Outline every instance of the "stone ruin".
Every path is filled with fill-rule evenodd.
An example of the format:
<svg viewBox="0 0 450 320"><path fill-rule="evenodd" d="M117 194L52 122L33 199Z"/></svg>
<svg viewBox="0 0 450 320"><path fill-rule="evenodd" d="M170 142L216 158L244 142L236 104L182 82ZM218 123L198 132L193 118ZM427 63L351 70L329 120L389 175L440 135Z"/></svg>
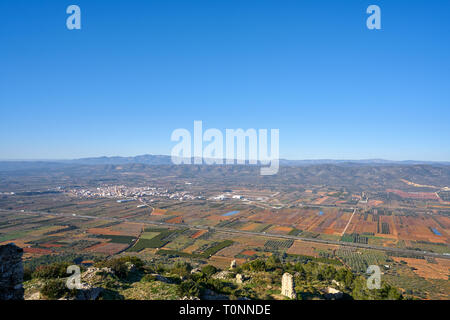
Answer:
<svg viewBox="0 0 450 320"><path fill-rule="evenodd" d="M235 269L237 266L236 260L232 260L234 261L232 261L231 260L230 269Z"/></svg>
<svg viewBox="0 0 450 320"><path fill-rule="evenodd" d="M296 293L294 287L294 279L292 275L288 273L284 273L282 277L282 285L281 294L291 299L296 299Z"/></svg>
<svg viewBox="0 0 450 320"><path fill-rule="evenodd" d="M22 260L23 250L12 243L11 244L0 246L0 300L24 300L24 290L22 285L24 272Z"/></svg>

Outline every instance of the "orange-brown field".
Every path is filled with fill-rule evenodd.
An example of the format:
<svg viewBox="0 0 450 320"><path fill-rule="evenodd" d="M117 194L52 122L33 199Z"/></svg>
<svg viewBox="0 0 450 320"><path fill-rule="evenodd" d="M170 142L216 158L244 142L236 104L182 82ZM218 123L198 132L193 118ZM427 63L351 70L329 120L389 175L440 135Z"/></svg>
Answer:
<svg viewBox="0 0 450 320"><path fill-rule="evenodd" d="M196 239L203 235L204 234L208 232L207 230L200 230L198 231L190 237L193 239Z"/></svg>
<svg viewBox="0 0 450 320"><path fill-rule="evenodd" d="M231 216L225 217L225 216L210 214L212 215L207 216L207 219L212 221L216 223L220 221L230 220L234 218Z"/></svg>
<svg viewBox="0 0 450 320"><path fill-rule="evenodd" d="M43 243L45 244L40 244L41 247L48 248L56 248L64 246L60 244L48 243Z"/></svg>
<svg viewBox="0 0 450 320"><path fill-rule="evenodd" d="M240 230L247 231L255 231L259 226L260 228L260 224L258 223L249 223L240 228Z"/></svg>
<svg viewBox="0 0 450 320"><path fill-rule="evenodd" d="M240 253L248 247L248 245L236 243L238 244L232 244L234 245L225 248L221 250L221 254L225 256L232 257L234 257Z"/></svg>
<svg viewBox="0 0 450 320"><path fill-rule="evenodd" d="M243 255L250 256L254 255L258 253L257 251L249 250L245 250L240 253Z"/></svg>
<svg viewBox="0 0 450 320"><path fill-rule="evenodd" d="M314 244L298 240L296 240L293 244L287 251L287 253L292 254L306 255L310 256L319 257L319 250L326 251L331 251L338 248L338 246L334 245L330 245L315 243Z"/></svg>
<svg viewBox="0 0 450 320"><path fill-rule="evenodd" d="M88 252L105 253L103 254L111 255L121 251L125 249L129 246L126 244L120 244L107 242L103 242L103 243L98 244L86 249L85 251Z"/></svg>
<svg viewBox="0 0 450 320"><path fill-rule="evenodd" d="M431 217L426 216L418 218L414 217L404 216L397 216L393 218L395 223L393 224L397 233L397 237L401 239L408 240L419 240L431 242L442 243L450 243L450 236L447 229L441 228L436 221ZM430 229L431 227L436 229L443 235L439 236L434 234ZM448 217L438 217L440 221L448 223Z"/></svg>
<svg viewBox="0 0 450 320"><path fill-rule="evenodd" d="M346 231L347 234L357 233L360 234L373 234L377 237L386 239L387 241L396 240L424 241L438 243L450 243L450 218L443 216L409 216L393 215L389 216L383 215L378 216L379 221L376 221L376 215L370 214L356 213L353 217ZM333 234L340 235L352 214L348 212L334 212L324 211L323 215L319 217L308 213L295 225L298 229L327 234ZM388 226L388 233L382 233L382 223ZM441 235L434 234L431 228L436 229Z"/></svg>
<svg viewBox="0 0 450 320"><path fill-rule="evenodd" d="M234 241L245 245L249 247L260 247L265 245L266 239L262 237L252 236L254 237L243 235L242 236L234 237L233 240Z"/></svg>
<svg viewBox="0 0 450 320"><path fill-rule="evenodd" d="M154 208L151 214L152 215L153 215L157 216L166 214L167 210L156 208Z"/></svg>
<svg viewBox="0 0 450 320"><path fill-rule="evenodd" d="M428 279L439 279L448 280L450 275L450 260L446 259L441 259L437 258L435 263L431 263L424 259L406 258L392 257L397 262L403 261L407 262L408 266L412 267L414 272L419 276Z"/></svg>
<svg viewBox="0 0 450 320"><path fill-rule="evenodd" d="M272 233L283 234L287 234L294 229L290 227L280 226L276 226L269 229L268 228L268 232Z"/></svg>
<svg viewBox="0 0 450 320"><path fill-rule="evenodd" d="M319 198L314 201L313 204L314 204L318 205L323 203L329 198L328 196L324 196L324 197Z"/></svg>
<svg viewBox="0 0 450 320"><path fill-rule="evenodd" d="M246 261L243 259L238 259L227 257L215 255L208 259L208 263L218 268L224 269L225 270L229 268L231 263L231 261L236 260L236 263L239 265L243 264Z"/></svg>
<svg viewBox="0 0 450 320"><path fill-rule="evenodd" d="M373 233L373 234L377 233L377 227L378 223L377 222L373 220L373 216L372 214L368 214L366 220L364 220L364 214L355 214L346 232L347 233L349 234L354 233L360 233L358 234L367 233Z"/></svg>
<svg viewBox="0 0 450 320"><path fill-rule="evenodd" d="M370 206L376 207L382 205L384 202L380 200L369 200L368 203L369 207Z"/></svg>
<svg viewBox="0 0 450 320"><path fill-rule="evenodd" d="M114 226L110 229L115 232L119 232L122 235L137 236L141 233L143 226L141 223L136 223L126 222Z"/></svg>
<svg viewBox="0 0 450 320"><path fill-rule="evenodd" d="M47 254L52 254L52 251L47 249L37 248L25 247L24 249L23 247L24 253L38 254L42 255Z"/></svg>
<svg viewBox="0 0 450 320"><path fill-rule="evenodd" d="M168 223L172 223L176 224L183 223L183 220L181 216L177 216L179 217L175 217L166 221Z"/></svg>

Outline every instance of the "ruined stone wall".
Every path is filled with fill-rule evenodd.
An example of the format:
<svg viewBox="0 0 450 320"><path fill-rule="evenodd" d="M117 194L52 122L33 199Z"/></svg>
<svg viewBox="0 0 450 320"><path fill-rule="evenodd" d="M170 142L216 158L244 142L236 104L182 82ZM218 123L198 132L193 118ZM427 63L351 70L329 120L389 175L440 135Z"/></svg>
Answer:
<svg viewBox="0 0 450 320"><path fill-rule="evenodd" d="M282 277L282 285L281 294L292 299L296 299L296 293L294 287L295 287L294 280L292 275L288 273L284 273Z"/></svg>
<svg viewBox="0 0 450 320"><path fill-rule="evenodd" d="M23 250L12 243L7 245L0 246L0 300L23 300L24 290L22 285L23 281L23 273L24 273L22 260Z"/></svg>

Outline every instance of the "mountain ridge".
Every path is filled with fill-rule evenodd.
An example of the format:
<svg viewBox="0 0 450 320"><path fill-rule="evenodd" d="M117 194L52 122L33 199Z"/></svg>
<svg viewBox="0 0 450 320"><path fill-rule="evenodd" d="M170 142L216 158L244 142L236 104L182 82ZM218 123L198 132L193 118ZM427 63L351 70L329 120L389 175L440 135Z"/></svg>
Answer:
<svg viewBox="0 0 450 320"><path fill-rule="evenodd" d="M170 155L163 155L143 154L145 155L129 156L107 156L91 157L71 159L56 159L16 160L0 160L0 164L9 163L25 164L34 163L77 164L84 164L88 165L103 164L119 165L124 164L139 163L151 165L168 165L173 164ZM289 166L298 166L324 164L356 164L379 165L391 165L395 164L404 165L450 165L450 161L433 161L411 160L389 160L378 158L372 159L301 159L295 160L283 159L279 159L280 165ZM244 164L250 164L247 159ZM191 157L192 164L194 159L195 158ZM223 159L225 164L226 159Z"/></svg>

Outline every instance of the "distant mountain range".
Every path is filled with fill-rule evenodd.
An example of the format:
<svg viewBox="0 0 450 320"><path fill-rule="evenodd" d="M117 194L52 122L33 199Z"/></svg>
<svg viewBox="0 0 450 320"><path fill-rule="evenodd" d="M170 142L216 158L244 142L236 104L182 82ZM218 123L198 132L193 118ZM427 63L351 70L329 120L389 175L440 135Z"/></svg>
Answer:
<svg viewBox="0 0 450 320"><path fill-rule="evenodd" d="M152 155L142 155L131 157L121 157L117 156L111 157L104 157L84 158L72 160L66 160L62 162L92 165L95 164L105 164L118 165L123 164L138 163L150 165L169 165L173 164L172 161L171 156L165 155ZM371 165L382 164L396 164L407 165L440 164L450 165L450 162L417 161L413 160L399 161L395 161L380 159L347 160L320 159L314 160L294 160L280 159L280 165L291 166L299 166L323 164L367 164ZM194 158L191 158L191 162L193 163Z"/></svg>
<svg viewBox="0 0 450 320"><path fill-rule="evenodd" d="M157 165L173 165L171 156L165 155L149 155L143 155L128 157L112 156L114 157L96 157L67 160L18 160L0 161L0 170L36 169L45 168L49 166L59 166L63 167L69 165L119 165L134 164ZM395 161L380 159L348 160L321 159L311 160L294 160L280 159L280 166L306 166L327 164L351 166L354 165L369 165L373 166L394 165L450 165L450 162L416 161L417 160Z"/></svg>

